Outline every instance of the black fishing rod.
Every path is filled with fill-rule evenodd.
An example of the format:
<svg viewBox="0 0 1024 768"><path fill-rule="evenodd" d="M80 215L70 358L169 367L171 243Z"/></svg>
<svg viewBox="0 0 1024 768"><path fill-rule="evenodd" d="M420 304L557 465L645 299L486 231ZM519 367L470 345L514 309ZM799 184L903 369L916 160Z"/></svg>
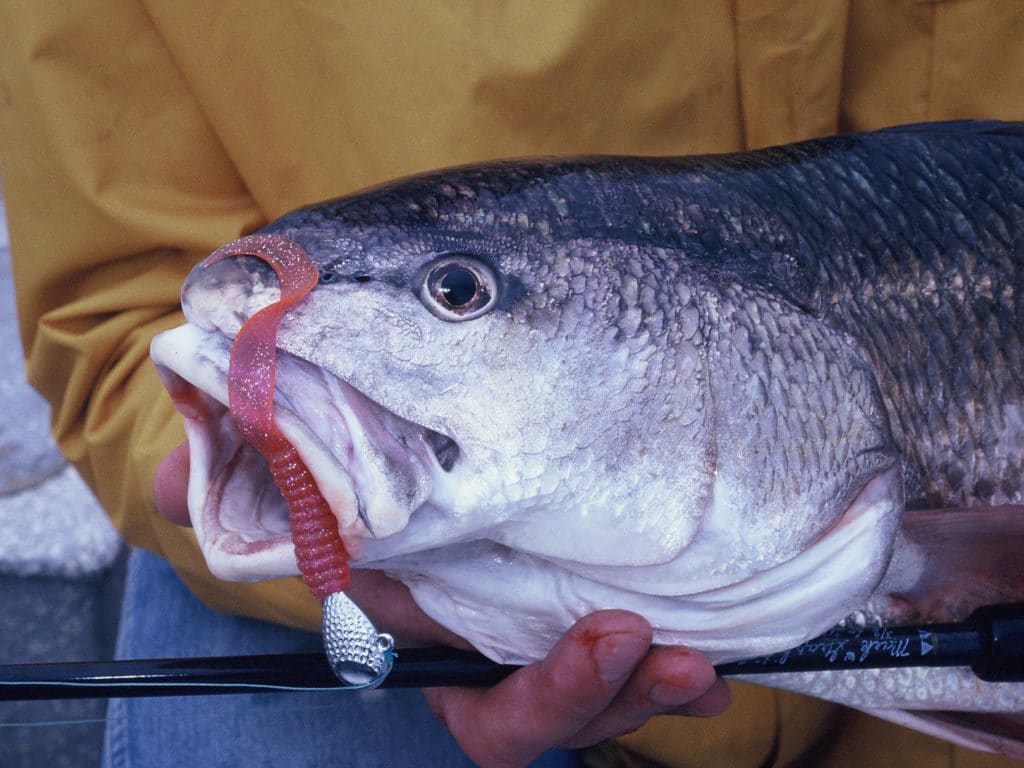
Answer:
<svg viewBox="0 0 1024 768"><path fill-rule="evenodd" d="M909 667L968 667L982 680L990 682L1024 682L1024 603L984 607L962 622L908 627L839 627L790 650L768 656L718 665L715 669L724 676ZM322 653L290 654L35 664L0 665L0 700L23 700L194 695L289 691L335 691L353 688L338 682ZM379 686L383 688L415 688L445 686L491 686L520 667L497 664L477 653L447 648L402 649L396 653L392 670Z"/></svg>

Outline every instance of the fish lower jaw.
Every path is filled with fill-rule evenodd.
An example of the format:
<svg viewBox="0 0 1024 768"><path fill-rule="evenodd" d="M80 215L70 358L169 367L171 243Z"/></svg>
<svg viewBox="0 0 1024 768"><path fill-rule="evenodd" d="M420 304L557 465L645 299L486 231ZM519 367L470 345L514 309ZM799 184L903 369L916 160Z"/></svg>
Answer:
<svg viewBox="0 0 1024 768"><path fill-rule="evenodd" d="M265 460L256 449L244 443L235 431L226 408L214 401L202 417L186 416L186 426L190 455L188 504L191 521L207 565L216 577L229 581L249 581L298 575L287 504L272 479ZM358 536L342 536L348 550L358 549ZM345 526L339 520L339 531Z"/></svg>
<svg viewBox="0 0 1024 768"><path fill-rule="evenodd" d="M186 418L186 432L190 448L190 469L188 489L188 505L193 527L208 567L216 577L229 581L252 581L269 577L263 574L271 573L281 577L298 573L288 521L288 510L277 489L267 485L269 474L260 465L262 458L254 449L236 440L232 447L210 438L209 423L201 419ZM262 478L259 483L252 482L249 478Z"/></svg>
<svg viewBox="0 0 1024 768"><path fill-rule="evenodd" d="M403 420L328 373L283 352L278 381L295 387L279 394L274 419L314 477L320 491L338 522L338 530L351 560L359 560L365 539L392 535L405 527L410 517L428 498L435 478L446 476L459 452L454 442L428 429ZM256 449L242 441L227 406L226 357L231 339L190 326L184 326L157 337L153 345L153 357L164 384L184 418L190 450L188 504L191 521L208 567L215 576L230 581L253 581L299 575L291 533L289 510L263 458ZM329 411L320 410L323 402L330 402Z"/></svg>
<svg viewBox="0 0 1024 768"><path fill-rule="evenodd" d="M289 509L269 470L266 460L256 449L242 441L225 406L203 392L189 398L193 409L200 398L205 398L205 408L186 417L186 431L190 448L190 469L188 499L190 517L208 567L219 578L230 581L253 581L299 575L291 531ZM365 517L359 516L362 506L350 474L332 457L312 447L308 435L295 439L302 428L292 423L284 431L297 447L304 462L310 470L338 523L338 530L350 559L359 560L363 539L374 535Z"/></svg>

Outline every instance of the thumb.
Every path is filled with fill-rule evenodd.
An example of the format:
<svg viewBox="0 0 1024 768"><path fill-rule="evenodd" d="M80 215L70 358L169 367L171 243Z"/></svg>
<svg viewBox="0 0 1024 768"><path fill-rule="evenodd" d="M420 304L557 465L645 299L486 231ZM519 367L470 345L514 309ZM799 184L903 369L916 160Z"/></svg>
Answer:
<svg viewBox="0 0 1024 768"><path fill-rule="evenodd" d="M172 522L184 526L191 526L187 500L189 472L189 447L187 443L183 443L173 450L160 464L155 474L153 486L154 499L159 513Z"/></svg>

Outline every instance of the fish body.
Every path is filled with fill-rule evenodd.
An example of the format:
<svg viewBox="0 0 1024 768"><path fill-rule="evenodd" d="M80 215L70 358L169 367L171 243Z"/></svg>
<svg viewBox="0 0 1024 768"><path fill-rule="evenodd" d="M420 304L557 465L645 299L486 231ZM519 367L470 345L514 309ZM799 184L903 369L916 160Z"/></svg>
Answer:
<svg viewBox="0 0 1024 768"><path fill-rule="evenodd" d="M899 598L923 593L921 563L941 561L909 521L914 510L959 509L955 520L969 530L978 510L1010 564L997 586L1000 598L1024 586L1019 559L1006 555L1024 536L1024 126L973 122L911 126L731 155L684 158L609 157L498 162L431 173L296 211L261 230L299 243L320 269L320 284L280 325L276 408L281 429L296 445L334 511L355 567L382 568L407 583L423 610L499 661L539 659L574 620L595 609L621 606L649 617L657 642L694 644L717 662L775 652L812 637L853 614L866 621L963 617L991 595L958 589L940 599ZM193 522L211 569L228 579L261 579L296 573L285 511L257 457L230 427L225 384L231 341L249 315L278 298L275 280L264 263L243 257L193 271L182 291L187 324L154 340L153 357L186 422L193 454L189 501ZM1024 711L1019 685L1015 702L998 706Z"/></svg>

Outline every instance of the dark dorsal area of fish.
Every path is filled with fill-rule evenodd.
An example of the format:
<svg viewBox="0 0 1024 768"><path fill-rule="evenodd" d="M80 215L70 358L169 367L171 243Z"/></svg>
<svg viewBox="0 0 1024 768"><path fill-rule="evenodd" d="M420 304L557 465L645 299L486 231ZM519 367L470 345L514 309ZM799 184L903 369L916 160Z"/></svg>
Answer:
<svg viewBox="0 0 1024 768"><path fill-rule="evenodd" d="M512 240L528 230L552 241L581 238L668 248L732 281L764 290L819 318L854 341L875 374L903 460L908 508L1021 504L1024 483L1024 124L956 122L919 125L817 140L747 153L683 158L597 158L492 163L429 174L294 214L329 239L342 221L375 222L394 228Z"/></svg>

